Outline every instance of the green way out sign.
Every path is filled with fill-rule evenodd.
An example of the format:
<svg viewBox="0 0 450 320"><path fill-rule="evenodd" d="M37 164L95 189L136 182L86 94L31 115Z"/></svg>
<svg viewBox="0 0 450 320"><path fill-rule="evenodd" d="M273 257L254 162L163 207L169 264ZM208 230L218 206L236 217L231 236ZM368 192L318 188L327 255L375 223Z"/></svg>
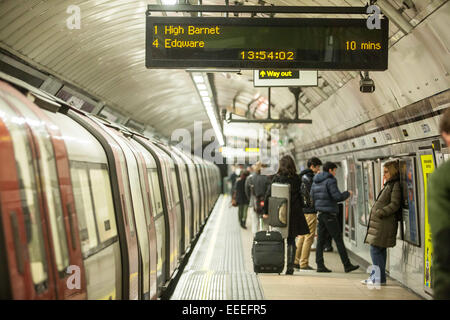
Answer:
<svg viewBox="0 0 450 320"><path fill-rule="evenodd" d="M306 71L283 69L262 69L258 70L254 70L254 87L277 87L300 86L317 86L317 71Z"/></svg>

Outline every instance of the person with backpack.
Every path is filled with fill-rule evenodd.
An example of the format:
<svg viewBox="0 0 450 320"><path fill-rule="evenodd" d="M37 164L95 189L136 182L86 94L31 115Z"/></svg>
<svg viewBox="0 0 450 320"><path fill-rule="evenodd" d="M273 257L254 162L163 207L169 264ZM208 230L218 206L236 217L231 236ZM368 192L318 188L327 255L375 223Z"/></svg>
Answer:
<svg viewBox="0 0 450 320"><path fill-rule="evenodd" d="M240 177L236 182L236 188L235 186L236 196L236 202L238 206L238 211L239 221L242 228L246 229L246 225L247 211L249 203L249 200L246 195L245 190L245 182L249 174L247 170L243 171Z"/></svg>
<svg viewBox="0 0 450 320"><path fill-rule="evenodd" d="M337 216L339 212L338 202L341 202L352 196L352 191L340 192L337 185L337 181L335 177L337 168L336 164L332 162L326 162L323 166L323 172L315 175L311 189L311 197L318 214L318 241L316 251L316 256L317 272L333 272L324 265L323 251L325 239L324 238L324 231L327 230L335 241L338 251L346 273L356 270L360 267L351 263L346 250L339 227Z"/></svg>
<svg viewBox="0 0 450 320"><path fill-rule="evenodd" d="M385 164L383 170L385 182L383 189L380 192L370 212L369 220L365 242L370 244L370 253L374 267L368 279L360 281L363 284L373 284L378 283L382 285L386 285L386 272L385 274L387 248L396 246L396 237L398 226L398 214L401 208L401 200L402 194L399 179L399 170L397 161L390 161Z"/></svg>
<svg viewBox="0 0 450 320"><path fill-rule="evenodd" d="M278 172L272 179L271 183L290 184L290 203L289 220L287 242L287 266L286 275L292 275L294 272L294 262L296 249L295 240L298 235L304 235L309 234L310 231L303 212L303 200L301 196L301 181L296 169L295 163L290 155L285 155L280 159ZM271 191L272 185L269 185L265 198L265 204L268 204L268 200L271 195ZM268 205L264 205L264 211L265 215L268 215Z"/></svg>
<svg viewBox="0 0 450 320"><path fill-rule="evenodd" d="M302 270L313 270L313 268L309 266L309 260L310 250L314 240L317 224L317 213L314 207L310 194L311 187L313 182L314 175L320 172L321 160L314 156L313 158L309 159L307 163L308 169L303 170L300 174L301 184L301 195L304 203L303 212L310 231L307 235L298 236L296 255L295 254L294 268Z"/></svg>
<svg viewBox="0 0 450 320"><path fill-rule="evenodd" d="M252 231L254 235L257 232L262 219L264 204L264 198L267 190L270 184L270 179L266 176L261 174L262 165L261 162L257 162L254 166L254 173L247 178L245 185L245 190L247 197L251 200L250 203L253 209Z"/></svg>

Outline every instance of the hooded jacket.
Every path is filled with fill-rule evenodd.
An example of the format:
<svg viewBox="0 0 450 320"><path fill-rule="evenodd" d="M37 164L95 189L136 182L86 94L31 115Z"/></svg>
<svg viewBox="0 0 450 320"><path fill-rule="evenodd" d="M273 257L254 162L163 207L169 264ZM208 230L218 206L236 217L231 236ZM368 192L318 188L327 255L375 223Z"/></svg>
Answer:
<svg viewBox="0 0 450 320"><path fill-rule="evenodd" d="M395 213L400 209L401 203L401 192L399 180L397 179L386 182L375 203L370 212L369 221L365 242L371 245L384 248L393 247L396 245L396 238L398 223Z"/></svg>
<svg viewBox="0 0 450 320"><path fill-rule="evenodd" d="M330 213L338 214L339 212L338 203L347 199L351 194L347 191L341 193L338 188L336 179L333 175L328 172L321 172L314 176L313 183L311 189L311 197L313 201L314 205L316 211L320 211Z"/></svg>

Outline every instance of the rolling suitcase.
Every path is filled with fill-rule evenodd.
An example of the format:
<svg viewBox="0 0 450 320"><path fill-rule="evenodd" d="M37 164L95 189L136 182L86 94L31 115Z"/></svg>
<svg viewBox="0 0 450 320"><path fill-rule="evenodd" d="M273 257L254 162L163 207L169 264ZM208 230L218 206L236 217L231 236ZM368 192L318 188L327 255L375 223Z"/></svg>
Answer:
<svg viewBox="0 0 450 320"><path fill-rule="evenodd" d="M281 273L284 268L284 257L285 249L284 240L280 232L272 230L270 231L260 231L256 233L253 241L252 256L255 273Z"/></svg>

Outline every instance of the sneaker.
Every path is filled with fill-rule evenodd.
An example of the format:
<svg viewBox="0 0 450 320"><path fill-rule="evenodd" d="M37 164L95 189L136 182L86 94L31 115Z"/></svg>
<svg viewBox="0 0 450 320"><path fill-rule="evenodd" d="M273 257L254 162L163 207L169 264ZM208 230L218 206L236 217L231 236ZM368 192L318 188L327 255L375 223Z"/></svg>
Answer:
<svg viewBox="0 0 450 320"><path fill-rule="evenodd" d="M348 273L352 271L357 270L359 267L359 265L352 265L350 262L350 264L344 267L345 272Z"/></svg>
<svg viewBox="0 0 450 320"><path fill-rule="evenodd" d="M364 285L378 285L385 286L387 285L386 282L378 283L376 283L374 279L372 279L368 278L370 279L361 280L360 283Z"/></svg>
<svg viewBox="0 0 450 320"><path fill-rule="evenodd" d="M329 247L327 247L322 250L325 252L333 252L333 247L331 246Z"/></svg>
<svg viewBox="0 0 450 320"><path fill-rule="evenodd" d="M369 278L370 279L361 280L360 283L364 285L373 284L375 284L375 281L374 280Z"/></svg>
<svg viewBox="0 0 450 320"><path fill-rule="evenodd" d="M324 266L320 267L318 267L317 270L317 272L324 273L328 273L333 271L329 269Z"/></svg>
<svg viewBox="0 0 450 320"><path fill-rule="evenodd" d="M300 270L315 270L315 269L308 265L305 267L300 267Z"/></svg>
<svg viewBox="0 0 450 320"><path fill-rule="evenodd" d="M300 269L300 265L298 264L294 264L294 268L296 269Z"/></svg>

